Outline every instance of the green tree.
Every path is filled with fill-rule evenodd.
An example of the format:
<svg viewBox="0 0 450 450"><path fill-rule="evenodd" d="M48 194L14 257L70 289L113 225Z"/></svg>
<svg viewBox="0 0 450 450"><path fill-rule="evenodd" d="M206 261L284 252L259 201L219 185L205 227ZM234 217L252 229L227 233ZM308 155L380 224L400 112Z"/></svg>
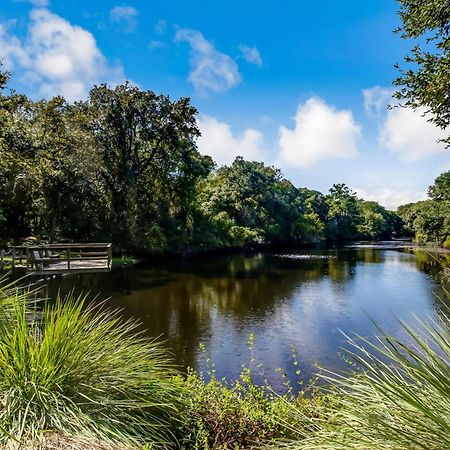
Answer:
<svg viewBox="0 0 450 450"><path fill-rule="evenodd" d="M403 24L396 30L405 39L411 39L419 43L415 45L405 59L408 69L400 69L400 74L394 83L398 88L395 96L407 106L414 108L425 107L427 111L431 113L430 120L442 129L446 129L450 123L450 97L447 92L450 84L450 40L449 36L450 24L450 3L446 0L399 0L400 6L399 14ZM450 137L444 141L449 145Z"/></svg>
<svg viewBox="0 0 450 450"><path fill-rule="evenodd" d="M214 222L220 221L222 233L228 236L222 239L235 246L237 242L284 242L292 239L292 224L299 215L294 203L298 195L297 189L288 181L283 179L279 170L257 162L246 161L241 157L237 157L231 166L224 166L218 169L216 173L211 176L204 188L202 195L202 208L205 214Z"/></svg>
<svg viewBox="0 0 450 450"><path fill-rule="evenodd" d="M450 201L450 171L447 171L438 176L435 181L433 185L429 187L428 194L432 199L439 201Z"/></svg>
<svg viewBox="0 0 450 450"><path fill-rule="evenodd" d="M414 222L414 227L416 231L416 240L419 242L433 242L438 244L442 244L446 236L450 234L450 209L447 204L430 200L425 202L421 203L419 213Z"/></svg>
<svg viewBox="0 0 450 450"><path fill-rule="evenodd" d="M192 205L196 191L195 186L197 180L207 175L212 165L210 158L200 156L195 145L195 139L200 135L195 118L196 110L185 97L173 103L167 96L158 96L150 91L144 91L127 83L112 89L104 85L96 87L91 91L88 103L92 129L103 163L101 174L110 193L112 206L111 229L113 240L124 249L147 248L155 232L159 235L161 225L166 226L173 225L172 219L176 219L180 225L175 227L175 232L186 230Z"/></svg>
<svg viewBox="0 0 450 450"><path fill-rule="evenodd" d="M325 226L324 222L320 219L319 215L313 211L301 213L293 223L292 230L293 236L295 239L296 243L315 243L319 242L324 238L325 230Z"/></svg>
<svg viewBox="0 0 450 450"><path fill-rule="evenodd" d="M56 97L48 101L35 102L33 106L33 134L35 138L33 144L40 173L43 179L42 186L43 203L41 228L51 241L62 238L77 240L91 240L98 236L105 223L104 218L108 212L108 199L98 175L101 165L101 160L94 144L93 134L88 131L86 113L78 107L70 105L61 97Z"/></svg>
<svg viewBox="0 0 450 450"><path fill-rule="evenodd" d="M0 229L0 238L16 240L21 237L34 233L36 229L39 212L39 203L41 187L41 179L35 163L35 151L33 146L32 131L30 117L32 113L32 103L24 96L11 92L7 96L5 92L7 88L6 83L9 78L7 74L2 74L2 88L0 92L0 220L2 225Z"/></svg>
<svg viewBox="0 0 450 450"><path fill-rule="evenodd" d="M400 215L403 219L408 229L411 230L415 237L415 240L422 243L435 243L441 245L450 234L450 202L430 200L426 200L412 204L401 206L398 211Z"/></svg>
<svg viewBox="0 0 450 450"><path fill-rule="evenodd" d="M326 198L326 202L328 206L327 229L327 237L332 240L350 240L355 239L358 235L357 227L362 221L360 206L356 194L344 184L334 184L330 190Z"/></svg>
<svg viewBox="0 0 450 450"><path fill-rule="evenodd" d="M74 108L68 105L63 98L57 97L47 101L32 102L24 96L11 91L8 95L0 95L0 180L1 184L0 207L3 224L2 230L6 239L18 240L31 235L46 239L55 240L64 237L74 240L92 239L104 224L98 219L104 216L104 196L100 199L96 177L101 162L96 153L92 143L91 135L80 126L80 116L74 113Z"/></svg>
<svg viewBox="0 0 450 450"><path fill-rule="evenodd" d="M447 245L450 240L450 172L445 172L437 177L433 185L429 188L428 192L431 200L422 201L400 206L398 209L398 213L404 221L406 230L415 237L416 241L425 243L432 242L441 245Z"/></svg>
<svg viewBox="0 0 450 450"><path fill-rule="evenodd" d="M0 239L20 241L29 236L44 240L112 240L117 251L150 253L158 251L183 252L191 250L240 246L257 243L272 244L319 242L324 239L386 238L396 234L401 226L400 218L373 202L363 202L344 184L336 184L326 196L317 191L296 187L275 168L239 157L228 167L221 167L215 173L212 159L199 153L195 144L199 134L195 116L197 112L187 98L172 102L168 97L125 84L112 88L105 85L94 87L87 101L70 104L60 97L35 102L7 88L9 74L0 72ZM438 218L447 213L448 174L443 174L429 191L439 205L434 209L404 208L409 226L419 235L441 240L448 226Z"/></svg>
<svg viewBox="0 0 450 450"><path fill-rule="evenodd" d="M362 216L362 220L357 228L362 238L366 238L374 240L381 239L391 239L391 238L402 234L403 226L403 220L396 214L387 210L376 202L372 201L364 201L360 200L360 205Z"/></svg>
<svg viewBox="0 0 450 450"><path fill-rule="evenodd" d="M306 188L300 188L294 203L294 204L299 215L293 223L293 234L297 243L304 243L319 242L325 238L326 223L328 214L328 207L325 196L319 192L314 190L310 190Z"/></svg>

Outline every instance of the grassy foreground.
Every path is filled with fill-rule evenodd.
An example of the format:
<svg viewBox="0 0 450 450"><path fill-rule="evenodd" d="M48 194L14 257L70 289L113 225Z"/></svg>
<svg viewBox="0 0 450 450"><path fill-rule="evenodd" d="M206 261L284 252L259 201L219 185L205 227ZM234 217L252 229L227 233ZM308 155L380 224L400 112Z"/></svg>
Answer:
<svg viewBox="0 0 450 450"><path fill-rule="evenodd" d="M329 408L327 421L317 421L317 429L301 442L290 442L289 447L293 449L313 449L372 450L403 449L442 450L450 448L450 323L447 316L440 322L425 323L417 319L417 327L413 328L404 322L399 323L407 335L409 344L388 336L381 331L375 343L366 339L349 340L354 350L348 352L352 362L352 371L342 374L330 373L324 377L333 384L337 396L340 400L338 408Z"/></svg>
<svg viewBox="0 0 450 450"><path fill-rule="evenodd" d="M147 340L137 332L135 323L121 320L118 314L101 309L83 308L83 298L68 297L44 308L42 313L31 310L24 294L11 289L0 296L0 448L29 448L33 445L75 438L80 442L88 441L105 447L112 446L119 448L139 448L148 441L162 446L173 440L170 423L176 412L181 392L174 380L175 372L164 350L156 342Z"/></svg>
<svg viewBox="0 0 450 450"><path fill-rule="evenodd" d="M283 397L253 383L251 369L244 369L239 380L231 384L217 379L212 371L208 382L193 371L183 376L175 370L169 357L159 344L138 333L136 323L122 320L117 312L86 306L85 299L70 296L45 306L40 313L15 287L0 289L0 449L96 449L175 449L212 450L264 448L325 449L413 449L442 450L450 448L450 326L445 314L441 323L420 324L420 331L415 331L406 324L401 324L408 335L409 345L381 334L377 341L360 339L352 341L354 351L349 353L349 372L344 374L329 373L324 376L333 386L332 392L315 389L295 395L291 389Z"/></svg>

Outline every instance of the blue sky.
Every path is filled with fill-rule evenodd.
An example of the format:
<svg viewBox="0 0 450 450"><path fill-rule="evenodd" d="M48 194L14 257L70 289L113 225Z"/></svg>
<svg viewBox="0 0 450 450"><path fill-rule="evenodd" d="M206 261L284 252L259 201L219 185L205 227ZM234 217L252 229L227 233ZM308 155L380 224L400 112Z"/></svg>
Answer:
<svg viewBox="0 0 450 450"><path fill-rule="evenodd" d="M85 98L91 85L102 82L114 84L128 79L144 88L167 94L174 98L189 96L199 111L199 123L203 136L198 143L200 151L210 154L220 163L230 163L236 155L277 165L294 184L327 191L334 182L344 182L366 198L378 200L387 207L395 208L399 204L424 198L427 188L438 174L450 168L450 152L435 140L444 135L417 113L400 108L388 111L395 63L400 62L412 43L403 41L391 31L398 26L397 3L392 0L335 2L275 1L181 1L167 0L163 2L133 1L36 0L30 1L0 0L0 57L13 74L12 86L36 99L61 93L71 100Z"/></svg>

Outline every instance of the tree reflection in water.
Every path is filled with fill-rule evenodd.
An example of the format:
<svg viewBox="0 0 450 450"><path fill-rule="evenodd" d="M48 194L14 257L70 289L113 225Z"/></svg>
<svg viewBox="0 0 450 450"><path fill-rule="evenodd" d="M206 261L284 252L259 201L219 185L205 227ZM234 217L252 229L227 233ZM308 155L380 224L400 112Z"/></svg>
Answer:
<svg viewBox="0 0 450 450"><path fill-rule="evenodd" d="M324 250L305 250L280 254L261 253L252 255L243 254L185 261L165 262L122 267L105 274L83 275L50 282L49 289L54 296L57 289L68 290L74 287L78 290L98 294L100 298L111 297L107 305L123 308L124 316L138 318L149 334L165 340L180 367L204 368L198 345L203 343L214 362L219 376L236 377L246 361L246 343L250 332L256 333L255 355L265 368L267 377L276 385L279 381L274 369L280 367L290 375L294 374L290 344L298 349L304 378L309 378L315 371L314 362L334 368L343 366L338 354L345 340L340 331L369 335L373 333L373 327L367 315L376 320L387 332L398 333L398 326L392 313L408 320L413 312L422 317L428 314L440 314L440 305L432 291L440 291L435 280L441 267L450 263L450 255L431 255L420 251L392 250L364 247Z"/></svg>

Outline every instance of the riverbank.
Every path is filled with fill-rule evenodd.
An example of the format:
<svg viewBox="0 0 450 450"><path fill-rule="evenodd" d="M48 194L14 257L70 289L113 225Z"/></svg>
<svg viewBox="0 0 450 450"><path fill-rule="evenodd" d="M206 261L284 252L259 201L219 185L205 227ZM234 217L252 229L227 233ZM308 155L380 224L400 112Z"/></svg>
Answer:
<svg viewBox="0 0 450 450"><path fill-rule="evenodd" d="M367 340L351 341L353 351L345 353L350 361L344 374L325 372L322 376L333 388L304 385L298 393L293 389L292 380L285 379L285 394L275 394L269 385L256 385L253 375L258 371L258 363L253 354L253 336L247 342L251 358L236 381L218 380L212 364L206 378L192 370L182 374L177 371L166 351L153 340L138 334L135 323L120 320L116 313L96 308L83 308L83 299L67 297L54 304L47 304L40 315L27 314L26 298L9 289L0 291L0 316L9 320L0 320L0 444L2 448L28 450L144 449L179 450L244 450L260 448L326 449L343 448L358 448L411 450L411 441L424 443L421 448L445 450L450 443L448 424L450 419L448 374L450 370L449 361L431 351L430 342L449 355L450 330L448 322L436 322L431 325L421 325L422 333L411 333L412 342L424 351L417 352L410 341L402 341L382 334L375 347ZM294 358L293 366L298 368L298 361ZM403 356L406 348L410 357ZM378 360L380 350L384 356Z"/></svg>
<svg viewBox="0 0 450 450"><path fill-rule="evenodd" d="M193 260L206 260L223 256L230 256L242 254L252 255L262 252L273 252L296 251L310 249L315 251L320 250L339 248L349 248L402 249L416 251L421 251L431 253L450 254L450 250L442 247L425 245L413 242L409 239L395 239L387 241L347 241L323 242L312 244L259 244L237 247L230 247L204 251L192 250L179 253L166 252L148 255L114 254L112 261L112 267L120 267L158 261L163 262L177 261L181 258L186 261ZM3 265L0 265L0 271L6 272L12 269L12 260L11 256L3 256Z"/></svg>
<svg viewBox="0 0 450 450"><path fill-rule="evenodd" d="M416 250L425 252L438 253L450 253L450 249L433 245L426 244L416 243L411 240L392 240L390 241L378 241L374 242L370 241L358 241L352 244L345 245L345 247L354 248L374 248L383 249L381 248L390 249L403 249Z"/></svg>
<svg viewBox="0 0 450 450"><path fill-rule="evenodd" d="M216 372L219 378L236 379L247 360L245 342L251 333L255 334L255 356L263 366L272 387L282 392L282 379L275 371L279 367L295 380L290 352L285 350L291 345L300 351L302 380L306 383L316 373L315 362L332 369L343 368L342 360L337 356L346 339L338 331L368 335L375 331L368 317L361 313L362 308L391 333L397 333L398 326L392 319L392 313L408 320L413 312L420 317L433 316L440 311L434 296L440 292L442 255L391 249L387 247L329 248L314 248L295 250L233 254L213 257L146 261L113 267L111 272L64 277L45 281L48 297L56 298L59 292L81 294L89 291L91 300L108 298L107 306L120 309L125 317L139 320L148 337L159 336L180 367L206 372L206 357L198 349L199 342L203 344L216 364ZM264 377L259 377L257 382L264 382Z"/></svg>
<svg viewBox="0 0 450 450"><path fill-rule="evenodd" d="M242 246L228 247L203 250L194 249L188 250L178 253L171 252L157 253L145 255L124 255L116 254L112 261L119 265L122 260L127 264L160 261L169 261L178 260L181 258L188 260L213 258L223 256L231 256L239 254L254 254L262 252L278 252L304 250L319 250L341 248L359 248L414 249L433 252L445 253L449 253L450 249L446 249L442 247L433 246L414 243L411 238L398 239L373 241L324 241L313 243L294 244L290 243L281 244L265 243Z"/></svg>
<svg viewBox="0 0 450 450"><path fill-rule="evenodd" d="M263 243L241 246L227 247L212 249L194 249L188 250L178 253L168 252L137 256L117 256L115 259L119 262L121 257L127 260L135 260L139 262L152 261L156 259L165 260L172 260L181 258L188 259L198 259L239 254L254 254L260 252L282 252L288 250L323 249L342 248L346 247L351 248L383 248L390 249L401 248L428 252L445 253L450 253L450 249L435 245L414 242L411 237L371 241L363 240L348 240L328 241L324 240L313 243Z"/></svg>

